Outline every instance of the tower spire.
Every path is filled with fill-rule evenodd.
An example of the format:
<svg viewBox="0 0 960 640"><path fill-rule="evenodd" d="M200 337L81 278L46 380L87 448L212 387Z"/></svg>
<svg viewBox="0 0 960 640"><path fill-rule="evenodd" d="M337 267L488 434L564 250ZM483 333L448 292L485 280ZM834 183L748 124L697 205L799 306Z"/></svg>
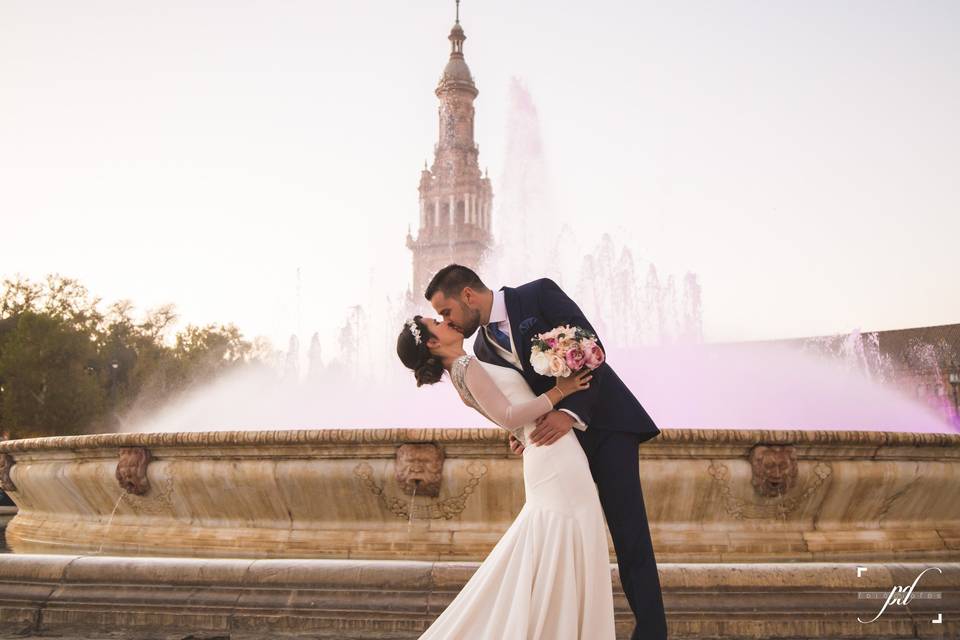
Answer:
<svg viewBox="0 0 960 640"><path fill-rule="evenodd" d="M424 164L419 183L419 231L415 241L408 230L407 245L413 254L414 289L422 292L433 275L442 267L452 262L477 266L493 246L491 218L493 194L489 178L482 173L478 161L479 150L474 138L474 102L479 92L464 58L463 47L466 36L459 20L459 0L455 0L455 20L448 37L451 44L449 58L434 93L439 100L438 117L438 136L431 168Z"/></svg>
<svg viewBox="0 0 960 640"><path fill-rule="evenodd" d="M456 11L456 16L455 23L452 28L448 39L451 41L451 58L458 57L463 59L463 43L466 38L462 27L459 22L459 0L457 0Z"/></svg>
<svg viewBox="0 0 960 640"><path fill-rule="evenodd" d="M448 38L451 44L449 60L436 91L438 96L443 92L449 89L464 89L475 97L478 93L468 66L464 59L463 47L466 36L459 20L459 0L456 0L456 20L450 31Z"/></svg>

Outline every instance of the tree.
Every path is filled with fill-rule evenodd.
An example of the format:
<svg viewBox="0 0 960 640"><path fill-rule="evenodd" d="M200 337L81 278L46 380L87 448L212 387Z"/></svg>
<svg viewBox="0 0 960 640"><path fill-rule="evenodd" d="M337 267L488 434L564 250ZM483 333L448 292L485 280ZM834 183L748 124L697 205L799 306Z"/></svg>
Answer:
<svg viewBox="0 0 960 640"><path fill-rule="evenodd" d="M84 332L78 331L63 319L28 311L18 314L15 327L4 335L0 348L0 379L3 385L2 402L3 429L10 431L12 437L77 434L82 432L103 412L105 399L102 386L91 363L97 360L96 347Z"/></svg>
<svg viewBox="0 0 960 640"><path fill-rule="evenodd" d="M123 427L126 421L154 410L178 394L238 366L245 366L273 353L270 345L259 338L251 345L234 325L187 326L175 335L172 347L164 342L177 317L172 303L147 311L142 322L135 321L133 302L124 299L110 304L104 314L99 309L101 298L91 298L86 288L77 281L54 273L39 284L20 277L4 280L0 298L0 432L8 431L13 438L112 431Z"/></svg>

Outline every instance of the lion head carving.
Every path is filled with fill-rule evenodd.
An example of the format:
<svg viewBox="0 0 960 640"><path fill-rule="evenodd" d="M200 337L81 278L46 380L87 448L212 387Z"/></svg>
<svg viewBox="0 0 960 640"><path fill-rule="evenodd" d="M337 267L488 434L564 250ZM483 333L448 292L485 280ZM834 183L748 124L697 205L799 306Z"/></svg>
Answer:
<svg viewBox="0 0 960 640"><path fill-rule="evenodd" d="M2 453L0 456L0 489L6 492L12 492L16 491L16 487L11 478L10 473L15 463L14 459L7 453Z"/></svg>
<svg viewBox="0 0 960 640"><path fill-rule="evenodd" d="M752 484L757 493L764 497L774 497L781 496L789 492L796 482L798 474L798 469L795 450L792 445L758 445L751 451L750 460L752 471Z"/></svg>
<svg viewBox="0 0 960 640"><path fill-rule="evenodd" d="M141 447L121 447L119 453L119 460L117 464L115 475L122 489L129 493L137 495L143 495L149 491L150 486L147 476L147 467L151 460L151 455L148 449Z"/></svg>
<svg viewBox="0 0 960 640"><path fill-rule="evenodd" d="M409 495L413 494L434 497L439 495L444 457L444 451L435 444L426 444L404 444L399 446L396 451L395 472L396 479L405 494Z"/></svg>

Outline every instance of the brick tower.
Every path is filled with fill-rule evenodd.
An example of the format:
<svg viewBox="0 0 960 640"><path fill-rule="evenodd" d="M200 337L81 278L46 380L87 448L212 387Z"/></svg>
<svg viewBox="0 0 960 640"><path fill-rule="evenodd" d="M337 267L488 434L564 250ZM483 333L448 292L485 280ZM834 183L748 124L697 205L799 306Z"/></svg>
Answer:
<svg viewBox="0 0 960 640"><path fill-rule="evenodd" d="M439 141L435 146L432 166L428 169L425 162L419 182L419 231L416 239L408 232L407 245L413 254L413 299L421 300L430 278L442 267L454 261L476 269L486 252L492 247L491 220L492 191L489 178L481 173L478 163L479 146L474 141L474 102L478 92L463 54L464 32L459 22L459 0L457 0L456 21L450 32L451 54L435 91L439 101Z"/></svg>

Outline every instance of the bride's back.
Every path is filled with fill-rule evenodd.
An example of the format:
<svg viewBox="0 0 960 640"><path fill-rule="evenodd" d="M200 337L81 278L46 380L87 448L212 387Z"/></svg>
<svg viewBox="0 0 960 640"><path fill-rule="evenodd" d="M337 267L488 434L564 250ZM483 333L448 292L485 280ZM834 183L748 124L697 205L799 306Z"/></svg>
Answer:
<svg viewBox="0 0 960 640"><path fill-rule="evenodd" d="M521 373L514 368L501 366L484 362L478 359L478 363L483 367L495 382L497 386L511 404L517 404L528 401L536 396L529 386Z"/></svg>

